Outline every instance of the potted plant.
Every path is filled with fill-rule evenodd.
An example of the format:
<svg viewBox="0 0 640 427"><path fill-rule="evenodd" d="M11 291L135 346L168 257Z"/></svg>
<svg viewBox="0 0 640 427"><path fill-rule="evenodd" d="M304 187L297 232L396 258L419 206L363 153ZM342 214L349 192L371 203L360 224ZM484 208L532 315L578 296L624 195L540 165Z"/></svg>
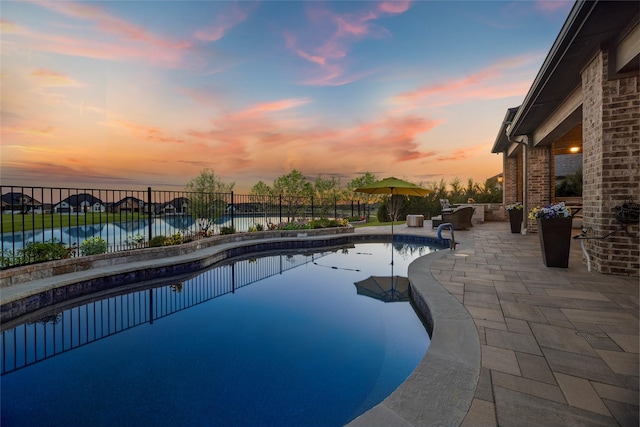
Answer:
<svg viewBox="0 0 640 427"><path fill-rule="evenodd" d="M529 218L537 220L540 243L544 264L548 267L554 267L567 268L568 266L570 245L571 241L572 217L571 210L565 206L564 201L556 204L552 204L541 208L535 207L529 214Z"/></svg>
<svg viewBox="0 0 640 427"><path fill-rule="evenodd" d="M506 205L505 209L506 209L509 215L510 224L512 233L520 233L523 220L523 206L520 202L516 202L511 204Z"/></svg>

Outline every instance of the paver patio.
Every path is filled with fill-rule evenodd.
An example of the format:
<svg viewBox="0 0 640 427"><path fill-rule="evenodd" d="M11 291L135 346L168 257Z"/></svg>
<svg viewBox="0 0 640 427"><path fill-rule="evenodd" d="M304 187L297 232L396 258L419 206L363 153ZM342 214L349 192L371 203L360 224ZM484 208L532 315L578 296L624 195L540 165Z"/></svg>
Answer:
<svg viewBox="0 0 640 427"><path fill-rule="evenodd" d="M482 368L474 398L462 426L618 426L639 426L639 378L638 277L614 276L588 272L579 243L573 240L569 268L548 268L543 265L537 234L511 234L508 223L486 222L466 231L455 231L455 237L460 243L456 251L431 263L431 275L463 304L475 322L481 345ZM429 223L423 229L396 225L396 233L432 234Z"/></svg>

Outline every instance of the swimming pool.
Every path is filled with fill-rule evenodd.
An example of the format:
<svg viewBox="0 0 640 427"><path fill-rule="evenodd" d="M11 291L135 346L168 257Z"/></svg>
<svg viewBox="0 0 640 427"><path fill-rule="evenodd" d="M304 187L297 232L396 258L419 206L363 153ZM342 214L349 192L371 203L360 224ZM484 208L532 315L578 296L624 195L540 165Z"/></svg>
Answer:
<svg viewBox="0 0 640 427"><path fill-rule="evenodd" d="M389 243L348 245L337 251L303 255L292 253L240 260L179 281L152 284L134 292L110 297L50 315L45 320L3 331L2 423L8 425L27 422L31 425L124 425L342 425L377 404L406 378L426 352L429 337L408 302L385 303L357 293L354 283L373 275L406 274L408 263L432 250L422 245L395 243L393 253Z"/></svg>

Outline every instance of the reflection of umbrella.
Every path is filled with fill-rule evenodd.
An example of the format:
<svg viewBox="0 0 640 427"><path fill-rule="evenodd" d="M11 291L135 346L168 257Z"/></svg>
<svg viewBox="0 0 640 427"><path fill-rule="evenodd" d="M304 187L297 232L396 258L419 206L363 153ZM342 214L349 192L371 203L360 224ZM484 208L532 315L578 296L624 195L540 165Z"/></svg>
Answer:
<svg viewBox="0 0 640 427"><path fill-rule="evenodd" d="M401 180L393 177L390 177L354 190L356 192L372 194L402 195L423 197L431 193L433 191L421 187L406 181ZM391 229L392 239L393 242L393 230L394 216L392 215Z"/></svg>
<svg viewBox="0 0 640 427"><path fill-rule="evenodd" d="M388 302L409 301L409 280L407 277L395 276L371 276L364 280L354 283L356 287L358 295L362 295Z"/></svg>

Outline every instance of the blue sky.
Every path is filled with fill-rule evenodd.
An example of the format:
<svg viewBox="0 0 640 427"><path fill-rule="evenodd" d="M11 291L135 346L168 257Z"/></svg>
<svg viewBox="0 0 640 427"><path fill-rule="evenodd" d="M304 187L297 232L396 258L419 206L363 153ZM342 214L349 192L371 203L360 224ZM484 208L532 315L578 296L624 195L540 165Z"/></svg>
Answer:
<svg viewBox="0 0 640 427"><path fill-rule="evenodd" d="M3 1L1 27L2 109L2 184L88 186L101 188L180 187L204 168L212 168L226 182L236 182L236 191L247 191L259 180L269 183L296 168L309 178L337 176L343 184L367 170L381 178L392 175L422 184L456 177L481 181L501 172L501 157L490 152L506 108L520 105L574 2L564 1L305 1L117 1L99 2Z"/></svg>

